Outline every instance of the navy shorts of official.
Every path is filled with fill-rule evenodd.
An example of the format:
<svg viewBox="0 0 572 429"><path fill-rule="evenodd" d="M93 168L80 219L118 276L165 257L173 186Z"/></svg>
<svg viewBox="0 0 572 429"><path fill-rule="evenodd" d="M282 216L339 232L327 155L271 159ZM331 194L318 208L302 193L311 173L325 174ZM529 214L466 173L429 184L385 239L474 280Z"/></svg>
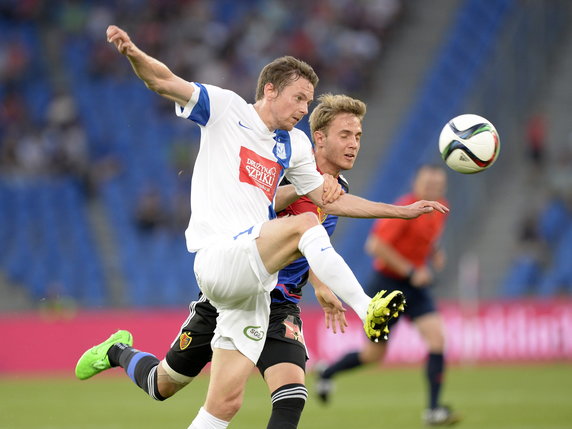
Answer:
<svg viewBox="0 0 572 429"><path fill-rule="evenodd" d="M382 290L387 290L389 293L396 290L400 290L404 295L406 299L406 306L403 315L412 320L424 315L437 311L435 303L430 293L431 284L424 287L415 287L406 279L399 279L392 277L380 272L376 271L373 280L370 282L368 290L371 297ZM400 319L394 319L389 323L392 325Z"/></svg>

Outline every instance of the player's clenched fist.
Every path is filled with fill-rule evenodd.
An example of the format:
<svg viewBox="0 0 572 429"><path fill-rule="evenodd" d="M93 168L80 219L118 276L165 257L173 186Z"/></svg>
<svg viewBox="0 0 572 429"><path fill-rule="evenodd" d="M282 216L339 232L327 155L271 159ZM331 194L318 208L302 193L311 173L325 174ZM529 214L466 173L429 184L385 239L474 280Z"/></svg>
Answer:
<svg viewBox="0 0 572 429"><path fill-rule="evenodd" d="M119 52L124 55L129 55L133 50L135 46L125 31L114 25L110 25L107 29L106 33L107 37L107 41L114 44Z"/></svg>

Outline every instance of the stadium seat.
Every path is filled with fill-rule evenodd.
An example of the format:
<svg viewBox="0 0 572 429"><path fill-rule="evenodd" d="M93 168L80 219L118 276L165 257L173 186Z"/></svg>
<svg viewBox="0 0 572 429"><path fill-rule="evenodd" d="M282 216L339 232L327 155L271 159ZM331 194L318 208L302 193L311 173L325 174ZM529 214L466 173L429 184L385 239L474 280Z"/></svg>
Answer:
<svg viewBox="0 0 572 429"><path fill-rule="evenodd" d="M513 262L502 285L501 292L502 296L508 298L521 297L532 291L532 289L537 283L540 277L541 269L537 260L533 257L529 255L522 255Z"/></svg>

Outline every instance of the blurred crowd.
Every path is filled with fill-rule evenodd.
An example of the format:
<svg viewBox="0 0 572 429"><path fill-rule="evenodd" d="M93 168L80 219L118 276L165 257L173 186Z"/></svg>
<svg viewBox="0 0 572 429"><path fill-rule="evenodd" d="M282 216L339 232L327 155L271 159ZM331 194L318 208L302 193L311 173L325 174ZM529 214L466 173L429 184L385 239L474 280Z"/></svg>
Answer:
<svg viewBox="0 0 572 429"><path fill-rule="evenodd" d="M131 71L126 61L118 61L117 55L105 40L105 29L113 23L124 27L143 50L165 62L178 74L188 79L215 84L233 89L248 100L252 100L256 78L262 66L275 57L286 54L297 56L313 65L321 78L319 92L331 91L358 92L367 90L371 68L380 57L388 34L403 14L403 0L318 0L127 0L121 1L57 0L46 2L39 0L5 0L0 3L0 102L0 172L5 176L24 178L64 175L77 178L91 194L98 181L117 171L117 165L109 155L99 161L97 154L90 153L90 145L68 84L62 59L64 46L73 39L86 40L90 79L131 79Z"/></svg>
<svg viewBox="0 0 572 429"><path fill-rule="evenodd" d="M114 54L106 45L103 35L108 24L115 23L128 30L138 45L151 55L161 59L182 77L232 88L248 99L252 99L254 83L261 68L277 56L289 54L310 62L321 78L320 93L328 90L361 91L366 86L372 66L380 56L386 36L401 16L402 0L370 0L366 1L340 0L309 1L305 0L192 0L150 1L132 0L113 7L105 2L98 2L91 7L77 10L61 24L71 33L85 30L96 43L92 58L94 75L121 73L125 70L114 58Z"/></svg>

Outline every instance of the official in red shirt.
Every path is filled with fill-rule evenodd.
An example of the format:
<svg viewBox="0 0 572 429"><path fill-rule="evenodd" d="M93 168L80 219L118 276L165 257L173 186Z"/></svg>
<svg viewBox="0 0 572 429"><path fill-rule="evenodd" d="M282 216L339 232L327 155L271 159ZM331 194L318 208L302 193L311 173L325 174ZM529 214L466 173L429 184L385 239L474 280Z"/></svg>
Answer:
<svg viewBox="0 0 572 429"><path fill-rule="evenodd" d="M448 407L441 405L439 400L445 365L444 354L444 332L442 322L429 289L434 279L434 272L443 269L445 262L444 252L438 248L438 243L446 223L447 215L435 212L412 220L385 219L376 221L366 243L366 250L374 259L375 277L368 292L374 294L381 290L401 290L405 295L407 303L404 315L410 318L426 343L429 351L425 372L429 388L427 408L423 416L424 422L429 425L447 425L457 422L460 418ZM320 373L320 388L318 392L322 400L326 401L331 391L331 378L337 373L364 365L379 362L386 354L386 342L367 342L363 349L349 353ZM413 183L412 192L401 197L395 204L406 205L418 199L436 200L446 205L445 197L447 178L445 170L441 166L425 165L418 170Z"/></svg>

